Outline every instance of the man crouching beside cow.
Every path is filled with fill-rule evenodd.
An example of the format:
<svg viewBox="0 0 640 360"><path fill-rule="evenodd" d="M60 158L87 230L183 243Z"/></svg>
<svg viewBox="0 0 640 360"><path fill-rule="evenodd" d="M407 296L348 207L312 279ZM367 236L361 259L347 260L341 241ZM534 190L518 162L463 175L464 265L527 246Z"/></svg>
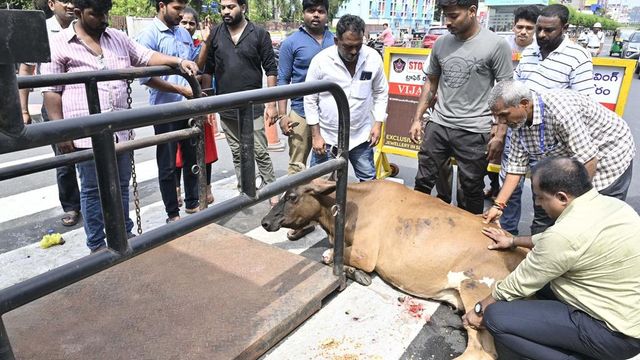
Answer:
<svg viewBox="0 0 640 360"><path fill-rule="evenodd" d="M640 241L640 216L623 201L599 194L592 186L586 168L578 161L564 157L542 159L534 169L532 177L536 200L556 222L554 226L531 238L513 237L497 227L484 225L481 218L423 193L416 192L394 182L376 181L349 184L346 215L344 260L346 265L367 272L376 271L382 279L405 292L418 297L446 302L465 312L463 321L468 334L468 346L460 358L467 359L523 358L538 359L626 359L640 353ZM263 220L262 225L267 231L276 231L281 227L299 229L318 222L333 241L334 221L331 210L335 202L335 183L317 178L311 183L289 190ZM539 300L522 300L534 296Z"/></svg>

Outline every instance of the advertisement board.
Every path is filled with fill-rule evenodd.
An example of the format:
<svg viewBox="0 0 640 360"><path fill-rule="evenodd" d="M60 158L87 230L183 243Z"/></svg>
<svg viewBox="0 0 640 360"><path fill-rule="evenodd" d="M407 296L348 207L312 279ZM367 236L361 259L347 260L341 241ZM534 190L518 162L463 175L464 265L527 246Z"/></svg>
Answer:
<svg viewBox="0 0 640 360"><path fill-rule="evenodd" d="M386 177L393 173L385 154L394 154L416 158L419 146L411 141L408 134L426 76L423 71L427 59L432 49L405 48L385 47L384 62L385 70L389 84L389 93L388 116L384 129L382 139L377 148L375 160L379 178ZM593 58L593 68L595 87L593 97L606 107L614 111L619 115L623 115L635 68L635 60L604 58ZM514 58L514 68L517 64L517 58Z"/></svg>

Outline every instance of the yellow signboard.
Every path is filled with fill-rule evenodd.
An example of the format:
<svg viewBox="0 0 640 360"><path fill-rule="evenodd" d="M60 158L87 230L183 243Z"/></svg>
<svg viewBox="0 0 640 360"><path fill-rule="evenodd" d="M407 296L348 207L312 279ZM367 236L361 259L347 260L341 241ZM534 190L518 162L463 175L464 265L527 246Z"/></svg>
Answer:
<svg viewBox="0 0 640 360"><path fill-rule="evenodd" d="M425 62L432 49L386 47L384 57L385 72L389 83L389 94L388 117L382 135L380 143L376 149L375 160L378 178L384 178L394 173L387 159L385 154L393 154L416 158L419 146L411 141L409 137L409 131L426 76L423 71ZM614 111L619 115L623 114L635 69L635 60L603 58L593 58L593 70L595 85L593 96L606 107ZM517 66L517 58L514 58L514 66Z"/></svg>

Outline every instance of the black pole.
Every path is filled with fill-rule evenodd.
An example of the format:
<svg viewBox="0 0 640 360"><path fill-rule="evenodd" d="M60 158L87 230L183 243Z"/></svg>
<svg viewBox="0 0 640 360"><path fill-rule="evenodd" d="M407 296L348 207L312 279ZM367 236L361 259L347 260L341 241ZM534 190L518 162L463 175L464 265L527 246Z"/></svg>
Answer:
<svg viewBox="0 0 640 360"><path fill-rule="evenodd" d="M241 169L240 173L241 177L241 191L253 199L256 195L255 172L254 141L253 105L250 105L252 109L247 109L246 107L238 109L238 126L240 138L240 157Z"/></svg>
<svg viewBox="0 0 640 360"><path fill-rule="evenodd" d="M0 360L16 360L12 350L6 329L5 329L2 317L0 315Z"/></svg>
<svg viewBox="0 0 640 360"><path fill-rule="evenodd" d="M343 92L331 91L336 101L338 112L339 127L338 136L338 158L344 160L343 164L337 171L336 197L337 213L335 217L334 261L333 270L333 274L340 277L340 291L346 287L346 278L344 270L344 233L347 193L348 171L349 138L350 134L350 109L348 101Z"/></svg>
<svg viewBox="0 0 640 360"><path fill-rule="evenodd" d="M124 213L124 209L122 203L122 197L113 134L109 128L105 128L103 131L92 136L92 144L97 178L104 223L105 232L108 246L119 253L125 253L129 247L126 234ZM91 114L96 114L101 112L97 83L94 79L90 79L85 85L89 110Z"/></svg>
<svg viewBox="0 0 640 360"><path fill-rule="evenodd" d="M24 126L21 115L21 109L17 82L15 74L15 69L14 64L0 64L0 83L2 84L0 87L0 132L1 132L10 136L19 136L24 131Z"/></svg>
<svg viewBox="0 0 640 360"><path fill-rule="evenodd" d="M195 141L196 145L196 164L199 171L197 174L198 176L198 187L199 209L202 210L207 207L206 194L206 190L207 176L205 156L205 143L204 116L201 115L194 118L195 123L194 127L200 130L198 135L194 138L190 139L190 141ZM215 141L215 139L211 139L211 141ZM192 172L192 169L188 170Z"/></svg>
<svg viewBox="0 0 640 360"><path fill-rule="evenodd" d="M18 164L0 169L0 181L31 174L73 164L84 161L93 160L93 149L85 149L44 159L31 161L32 162ZM117 155L125 152L169 142L192 138L199 134L198 128L188 128L128 141L116 144L115 148Z"/></svg>

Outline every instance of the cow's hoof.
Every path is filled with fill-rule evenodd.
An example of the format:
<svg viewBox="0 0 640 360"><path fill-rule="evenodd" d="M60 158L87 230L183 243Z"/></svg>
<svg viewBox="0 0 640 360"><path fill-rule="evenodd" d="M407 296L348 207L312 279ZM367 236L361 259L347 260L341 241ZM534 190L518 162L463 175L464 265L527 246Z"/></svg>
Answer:
<svg viewBox="0 0 640 360"><path fill-rule="evenodd" d="M326 250L325 250L322 255L322 260L324 264L331 265L333 262L333 256L334 256L333 252L333 248L331 248Z"/></svg>
<svg viewBox="0 0 640 360"><path fill-rule="evenodd" d="M363 271L350 266L345 266L345 273L346 277L364 286L368 286L372 283L371 276L365 272Z"/></svg>

